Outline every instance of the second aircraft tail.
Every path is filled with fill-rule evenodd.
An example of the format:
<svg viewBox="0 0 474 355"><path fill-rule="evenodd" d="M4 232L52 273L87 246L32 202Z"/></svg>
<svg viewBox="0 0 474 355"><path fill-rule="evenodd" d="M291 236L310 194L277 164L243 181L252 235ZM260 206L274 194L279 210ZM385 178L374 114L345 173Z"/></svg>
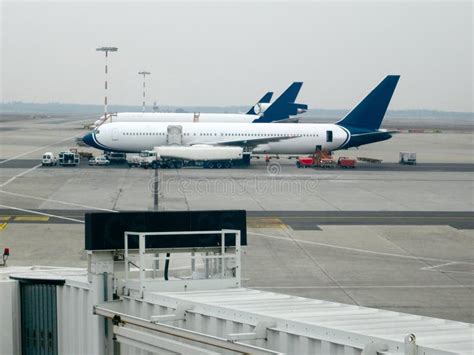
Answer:
<svg viewBox="0 0 474 355"><path fill-rule="evenodd" d="M255 106L252 106L248 112L245 114L254 115L259 114L255 111L255 107L260 104L266 104L270 103L271 99L273 95L273 92L267 92L258 102Z"/></svg>
<svg viewBox="0 0 474 355"><path fill-rule="evenodd" d="M254 121L256 123L267 123L274 122L287 119L292 115L296 115L300 113L306 112L308 106L305 104L301 104L295 103L295 101L303 84L302 82L294 82L270 105L262 112L262 116Z"/></svg>

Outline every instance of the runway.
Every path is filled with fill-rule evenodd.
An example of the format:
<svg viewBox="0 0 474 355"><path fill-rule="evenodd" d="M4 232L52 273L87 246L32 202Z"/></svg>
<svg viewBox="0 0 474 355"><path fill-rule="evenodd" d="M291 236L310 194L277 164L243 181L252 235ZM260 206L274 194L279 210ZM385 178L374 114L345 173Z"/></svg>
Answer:
<svg viewBox="0 0 474 355"><path fill-rule="evenodd" d="M407 226L431 226L440 225L449 226L456 229L469 230L474 229L474 212L426 211L395 211L389 212L367 211L247 211L248 223L248 228L274 228L289 227L294 230L320 230L323 225L353 226L368 225ZM43 223L60 224L83 223L86 213L99 212L92 210L62 210L46 209L18 210L2 208L0 212L0 223Z"/></svg>

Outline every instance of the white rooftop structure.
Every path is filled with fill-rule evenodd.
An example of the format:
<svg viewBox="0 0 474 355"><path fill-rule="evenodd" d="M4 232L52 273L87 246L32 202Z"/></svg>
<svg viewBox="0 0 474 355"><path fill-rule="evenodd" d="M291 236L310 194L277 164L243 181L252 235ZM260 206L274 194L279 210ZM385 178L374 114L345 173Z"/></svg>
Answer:
<svg viewBox="0 0 474 355"><path fill-rule="evenodd" d="M31 340L25 340L22 325L29 328L35 320L26 321L24 299L31 290L39 298L48 287L53 287L54 301L48 311L56 314L57 321L45 333L57 332L49 336L57 352L43 352L49 354L239 354L362 354L366 355L389 354L429 355L430 354L474 354L474 329L472 324L274 293L240 287L240 245L237 237L235 246L223 246L217 250L171 251L181 253L189 258L189 268L171 269L169 278L157 264L167 258L163 251L146 253L144 241L138 253L127 250L123 255L112 252L90 252L88 269L33 267L0 269L0 320L0 354L20 354L22 346L32 346ZM45 306L40 304L35 310L38 315Z"/></svg>

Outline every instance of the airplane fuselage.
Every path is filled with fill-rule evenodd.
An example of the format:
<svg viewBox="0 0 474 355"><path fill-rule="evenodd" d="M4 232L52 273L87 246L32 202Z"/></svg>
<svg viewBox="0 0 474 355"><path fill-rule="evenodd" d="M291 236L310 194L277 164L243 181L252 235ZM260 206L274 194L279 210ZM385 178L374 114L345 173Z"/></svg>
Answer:
<svg viewBox="0 0 474 355"><path fill-rule="evenodd" d="M214 113L178 113L156 112L147 112L143 113L139 112L124 112L111 115L108 121L112 123L119 122L188 122L186 123L201 122L217 123L221 122L244 123L249 123L261 117L259 115L245 114Z"/></svg>
<svg viewBox="0 0 474 355"><path fill-rule="evenodd" d="M102 150L128 152L139 152L143 150L150 150L158 146L168 145L173 143L169 140L180 140L179 145L190 146L197 144L224 145L236 145L236 142L243 142L244 146L246 141L271 139L279 141L265 142L253 147L253 153L286 154L312 154L318 145L322 149L331 151L343 148L350 138L350 132L337 124L295 124L263 123L259 124L245 123L181 123L177 124L169 123L143 122L106 123L93 131L88 144ZM170 129L175 132L171 138ZM175 136L178 130L178 137Z"/></svg>

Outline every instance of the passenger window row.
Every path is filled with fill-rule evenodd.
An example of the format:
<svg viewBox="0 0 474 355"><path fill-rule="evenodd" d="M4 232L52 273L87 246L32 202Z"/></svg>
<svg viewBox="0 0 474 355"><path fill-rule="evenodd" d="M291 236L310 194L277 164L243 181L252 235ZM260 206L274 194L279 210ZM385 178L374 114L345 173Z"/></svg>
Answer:
<svg viewBox="0 0 474 355"><path fill-rule="evenodd" d="M299 137L317 137L317 134L295 134L291 135L285 134L263 134L257 133L253 134L249 133L221 133L220 136L226 136L249 137L284 137L288 136ZM144 136L142 135L149 136L164 136L167 134L163 132L123 132L122 135L131 135L135 136L137 135ZM199 136L217 136L217 133L200 133ZM190 133L184 133L183 136L190 136ZM197 134L195 133L192 135L197 136Z"/></svg>
<svg viewBox="0 0 474 355"><path fill-rule="evenodd" d="M146 135L151 136L149 135L158 136L163 136L166 134L162 132L123 132L122 135Z"/></svg>

